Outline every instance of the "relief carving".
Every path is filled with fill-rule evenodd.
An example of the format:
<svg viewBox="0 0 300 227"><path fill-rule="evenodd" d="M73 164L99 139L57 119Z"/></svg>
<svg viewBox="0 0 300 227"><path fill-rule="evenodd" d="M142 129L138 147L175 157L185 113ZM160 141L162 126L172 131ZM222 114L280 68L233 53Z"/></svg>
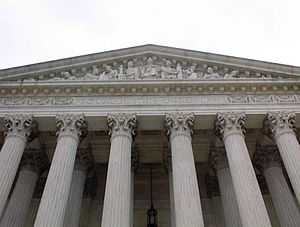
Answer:
<svg viewBox="0 0 300 227"><path fill-rule="evenodd" d="M111 138L122 135L127 136L131 139L136 133L137 122L137 118L135 114L132 114L120 113L118 114L112 114L108 115L107 119L107 123L109 131L108 134L111 135Z"/></svg>
<svg viewBox="0 0 300 227"><path fill-rule="evenodd" d="M80 105L84 106L99 105L131 105L135 106L140 105L193 105L209 104L213 105L226 104L236 104L240 105L259 104L279 104L283 103L288 104L300 104L300 95L282 95L278 96L274 95L203 95L201 96L123 96L93 97L89 96L83 97L43 97L45 96L37 97L0 97L0 107L11 106L69 106Z"/></svg>
<svg viewBox="0 0 300 227"><path fill-rule="evenodd" d="M256 79L267 79L282 78L278 75L273 75L269 73L255 71L251 71L244 69L213 64L209 64L197 61L191 61L187 62L183 60L168 58L156 55L150 55L148 56L142 56L133 58L121 59L117 61L96 64L88 66L73 68L55 72L50 72L32 76L26 75L31 78L25 78L18 80L23 82L46 81L59 81L74 80L87 81L96 80L100 81L121 80L228 80L247 79L251 78Z"/></svg>

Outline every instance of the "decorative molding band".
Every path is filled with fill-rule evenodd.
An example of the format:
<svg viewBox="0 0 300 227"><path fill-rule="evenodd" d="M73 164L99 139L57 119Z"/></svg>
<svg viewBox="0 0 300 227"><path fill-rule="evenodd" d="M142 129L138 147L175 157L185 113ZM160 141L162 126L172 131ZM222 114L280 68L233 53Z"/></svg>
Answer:
<svg viewBox="0 0 300 227"><path fill-rule="evenodd" d="M12 82L0 83L0 95L4 97L19 96L23 97L26 96L108 96L106 95L114 96L127 95L125 96L144 95L193 95L216 94L272 94L277 95L296 94L300 94L300 80L287 80L265 81L250 80L228 81L213 80L209 81L193 81L189 80L179 81L172 81L162 80L160 81L129 81L125 82L111 81L92 81L78 82L80 81L52 82L16 83Z"/></svg>
<svg viewBox="0 0 300 227"><path fill-rule="evenodd" d="M0 97L0 108L4 107L13 106L17 107L36 106L86 106L127 106L150 105L148 106L159 105L204 105L202 104L211 105L233 105L231 104L242 105L273 104L300 104L300 95L202 95L200 96L122 96L112 96L103 97L105 96L93 97L47 97L43 96L29 97Z"/></svg>

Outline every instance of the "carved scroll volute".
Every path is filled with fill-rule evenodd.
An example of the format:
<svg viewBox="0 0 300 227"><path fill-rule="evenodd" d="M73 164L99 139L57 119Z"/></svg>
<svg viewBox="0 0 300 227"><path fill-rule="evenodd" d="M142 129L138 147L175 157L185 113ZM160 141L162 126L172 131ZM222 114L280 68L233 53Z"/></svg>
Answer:
<svg viewBox="0 0 300 227"><path fill-rule="evenodd" d="M114 114L108 115L107 119L107 123L109 131L110 132L108 132L112 139L116 136L126 136L130 138L131 139L135 136L136 132L135 132L137 125L137 118L135 114L132 114L120 113L118 114Z"/></svg>
<svg viewBox="0 0 300 227"><path fill-rule="evenodd" d="M194 114L192 113L177 112L175 113L170 113L166 114L165 121L166 132L167 136L170 136L170 139L175 136L180 135L184 135L190 137L191 137L192 133L193 133L194 119Z"/></svg>
<svg viewBox="0 0 300 227"><path fill-rule="evenodd" d="M87 134L87 123L83 114L76 115L74 114L64 114L60 115L57 115L56 120L57 133L58 137L66 136L70 136L76 139L76 140L80 140L84 138Z"/></svg>
<svg viewBox="0 0 300 227"><path fill-rule="evenodd" d="M223 139L227 136L231 134L236 134L236 133L240 134L245 135L246 131L245 124L246 120L246 116L245 113L237 113L232 112L228 113L217 113L217 115L215 123L215 132L217 136L221 139Z"/></svg>
<svg viewBox="0 0 300 227"><path fill-rule="evenodd" d="M8 136L17 136L24 139L29 141L33 139L37 134L37 122L33 120L33 119L32 115L21 114L17 114L15 115L6 115L4 118L5 135Z"/></svg>
<svg viewBox="0 0 300 227"><path fill-rule="evenodd" d="M271 112L267 113L263 123L263 130L264 134L265 134L272 138L283 133L294 131L295 133L296 129L296 125L295 127L296 121L296 114L293 112L286 112L283 111L279 112Z"/></svg>

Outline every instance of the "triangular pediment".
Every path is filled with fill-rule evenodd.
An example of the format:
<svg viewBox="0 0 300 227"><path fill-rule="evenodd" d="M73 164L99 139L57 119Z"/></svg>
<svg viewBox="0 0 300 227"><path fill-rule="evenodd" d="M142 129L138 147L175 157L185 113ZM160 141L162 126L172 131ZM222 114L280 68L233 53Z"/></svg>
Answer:
<svg viewBox="0 0 300 227"><path fill-rule="evenodd" d="M298 67L277 64L220 55L153 45L145 45L136 47L70 58L8 69L0 70L0 81L37 82L62 81L66 82L71 81L114 81L157 80L251 80L298 79L300 75L300 68Z"/></svg>

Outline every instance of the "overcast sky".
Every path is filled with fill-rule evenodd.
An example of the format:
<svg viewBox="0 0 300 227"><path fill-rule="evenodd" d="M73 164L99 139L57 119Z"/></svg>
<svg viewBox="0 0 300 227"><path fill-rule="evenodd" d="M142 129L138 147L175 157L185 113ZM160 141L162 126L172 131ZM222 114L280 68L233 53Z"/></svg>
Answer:
<svg viewBox="0 0 300 227"><path fill-rule="evenodd" d="M300 66L300 1L295 0L148 0L48 0L0 0L0 69L92 53L151 43L156 44L222 54Z"/></svg>

